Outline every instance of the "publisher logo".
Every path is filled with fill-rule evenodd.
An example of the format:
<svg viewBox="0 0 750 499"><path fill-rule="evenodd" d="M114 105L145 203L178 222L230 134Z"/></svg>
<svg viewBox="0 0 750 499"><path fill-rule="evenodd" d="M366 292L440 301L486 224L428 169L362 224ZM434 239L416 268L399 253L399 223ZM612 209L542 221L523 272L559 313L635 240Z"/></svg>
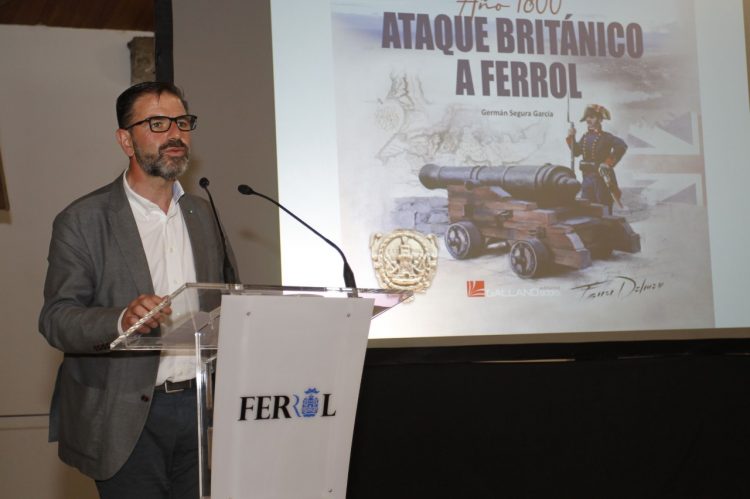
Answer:
<svg viewBox="0 0 750 499"><path fill-rule="evenodd" d="M485 297L485 284L484 280L479 280L477 281L467 281L466 285L467 291L467 297Z"/></svg>
<svg viewBox="0 0 750 499"><path fill-rule="evenodd" d="M466 291L468 297L487 298L495 298L499 297L506 298L519 298L554 297L561 296L561 290L557 287L542 287L520 288L510 288L506 287L492 288L487 289L484 280L478 280L474 281L466 281Z"/></svg>

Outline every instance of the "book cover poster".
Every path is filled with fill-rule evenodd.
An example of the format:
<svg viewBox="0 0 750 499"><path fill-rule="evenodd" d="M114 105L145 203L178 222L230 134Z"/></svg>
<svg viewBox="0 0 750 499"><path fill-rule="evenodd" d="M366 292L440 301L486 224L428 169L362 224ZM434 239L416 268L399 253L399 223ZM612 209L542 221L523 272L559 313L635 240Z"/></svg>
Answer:
<svg viewBox="0 0 750 499"><path fill-rule="evenodd" d="M705 184L705 166L702 150L700 96L694 15L691 2L664 0L656 10L649 1L607 2L569 0L485 2L435 0L427 1L332 1L332 18L340 195L343 243L362 286L416 288L414 301L400 308L394 327L403 328L402 336L431 335L712 328L714 320Z"/></svg>

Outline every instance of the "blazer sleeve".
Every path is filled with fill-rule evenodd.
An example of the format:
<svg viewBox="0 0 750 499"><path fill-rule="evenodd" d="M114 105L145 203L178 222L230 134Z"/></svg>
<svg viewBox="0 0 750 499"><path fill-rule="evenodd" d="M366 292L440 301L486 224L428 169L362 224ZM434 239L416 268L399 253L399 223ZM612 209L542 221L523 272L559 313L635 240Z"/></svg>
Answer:
<svg viewBox="0 0 750 499"><path fill-rule="evenodd" d="M98 306L95 302L95 292L99 276L82 230L82 225L73 214L64 211L54 220L48 259L48 269L44 287L44 302L39 319L39 329L50 345L66 353L92 353L108 351L108 344L118 336L117 322L123 307L110 307Z"/></svg>

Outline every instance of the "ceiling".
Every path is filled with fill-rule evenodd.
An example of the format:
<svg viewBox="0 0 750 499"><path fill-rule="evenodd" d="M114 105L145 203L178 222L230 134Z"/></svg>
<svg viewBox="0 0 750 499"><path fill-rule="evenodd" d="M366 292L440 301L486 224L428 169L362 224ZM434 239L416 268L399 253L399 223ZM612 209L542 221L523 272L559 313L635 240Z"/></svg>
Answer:
<svg viewBox="0 0 750 499"><path fill-rule="evenodd" d="M156 0L0 0L0 24L31 25L40 25L60 27L145 31L154 31L154 4Z"/></svg>

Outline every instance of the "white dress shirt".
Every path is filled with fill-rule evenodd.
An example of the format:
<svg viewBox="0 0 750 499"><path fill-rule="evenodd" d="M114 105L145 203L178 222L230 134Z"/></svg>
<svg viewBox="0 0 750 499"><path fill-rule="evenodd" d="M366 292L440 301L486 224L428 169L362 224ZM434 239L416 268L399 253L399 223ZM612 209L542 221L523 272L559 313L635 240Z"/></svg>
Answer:
<svg viewBox="0 0 750 499"><path fill-rule="evenodd" d="M135 219L147 260L155 294L161 296L169 295L186 282L195 282L196 277L193 253L186 225L178 203L184 192L179 182L175 181L173 188L173 196L166 214L159 206L138 194L130 187L124 174L126 195ZM194 355L178 351L164 350L162 354L155 384L160 385L167 380L175 382L195 378L196 364ZM181 313L172 305L172 317Z"/></svg>

